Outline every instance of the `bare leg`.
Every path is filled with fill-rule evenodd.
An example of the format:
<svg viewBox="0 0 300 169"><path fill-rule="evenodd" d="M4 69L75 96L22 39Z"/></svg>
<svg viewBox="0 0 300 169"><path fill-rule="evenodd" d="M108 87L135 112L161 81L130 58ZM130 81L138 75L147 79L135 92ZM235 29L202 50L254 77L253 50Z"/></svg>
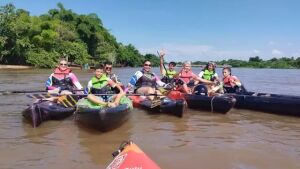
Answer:
<svg viewBox="0 0 300 169"><path fill-rule="evenodd" d="M107 102L104 101L98 97L92 94L90 94L87 96L88 100L89 100L94 103L102 105L107 105Z"/></svg>

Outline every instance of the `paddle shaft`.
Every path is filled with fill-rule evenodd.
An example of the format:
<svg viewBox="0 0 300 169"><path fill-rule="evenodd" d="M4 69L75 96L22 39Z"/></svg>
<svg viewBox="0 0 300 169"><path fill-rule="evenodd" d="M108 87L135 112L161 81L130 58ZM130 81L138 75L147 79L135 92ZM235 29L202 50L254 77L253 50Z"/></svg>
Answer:
<svg viewBox="0 0 300 169"><path fill-rule="evenodd" d="M49 92L46 90L17 90L13 91L0 91L0 93L5 95L6 94L14 94L29 93L40 93ZM75 91L85 91L83 89L79 89L77 90L72 90Z"/></svg>

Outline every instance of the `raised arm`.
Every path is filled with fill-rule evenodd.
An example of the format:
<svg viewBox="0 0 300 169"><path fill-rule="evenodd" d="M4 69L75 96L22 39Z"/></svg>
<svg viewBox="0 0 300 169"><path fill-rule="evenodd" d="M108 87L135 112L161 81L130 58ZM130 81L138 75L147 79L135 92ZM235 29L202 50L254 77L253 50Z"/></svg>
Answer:
<svg viewBox="0 0 300 169"><path fill-rule="evenodd" d="M163 77L166 73L164 69L164 65L163 65L164 63L164 59L163 58L165 54L163 51L159 51L158 53L160 58L160 72L162 76L163 74Z"/></svg>

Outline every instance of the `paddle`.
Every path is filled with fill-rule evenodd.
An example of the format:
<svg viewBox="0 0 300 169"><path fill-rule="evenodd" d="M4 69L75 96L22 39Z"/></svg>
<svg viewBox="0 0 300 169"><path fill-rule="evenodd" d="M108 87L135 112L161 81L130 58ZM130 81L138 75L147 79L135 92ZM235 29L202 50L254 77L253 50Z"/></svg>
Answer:
<svg viewBox="0 0 300 169"><path fill-rule="evenodd" d="M19 94L34 93L45 93L49 91L46 90L15 90L11 91L0 91L0 94L4 95L13 94ZM75 91L84 91L84 89L79 89L77 90L72 90Z"/></svg>
<svg viewBox="0 0 300 169"><path fill-rule="evenodd" d="M61 94L47 93L41 94L43 93L39 94L32 94L26 95L27 97L37 99L43 99L53 97L66 96ZM126 96L165 96L163 95L158 94L152 93L154 94L126 94ZM81 97L86 97L89 95L87 94L67 94L65 95L73 96L77 96L83 98ZM106 96L117 95L115 94L95 94L93 95L100 96Z"/></svg>

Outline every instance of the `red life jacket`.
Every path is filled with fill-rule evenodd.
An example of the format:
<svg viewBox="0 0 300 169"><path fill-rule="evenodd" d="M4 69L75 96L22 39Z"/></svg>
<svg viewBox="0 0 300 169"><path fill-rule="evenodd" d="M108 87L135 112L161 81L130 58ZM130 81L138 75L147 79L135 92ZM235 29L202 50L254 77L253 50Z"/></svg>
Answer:
<svg viewBox="0 0 300 169"><path fill-rule="evenodd" d="M223 82L225 87L234 87L235 85L235 83L232 83L238 79L236 78L238 77L234 76L229 75L229 76L223 78Z"/></svg>

